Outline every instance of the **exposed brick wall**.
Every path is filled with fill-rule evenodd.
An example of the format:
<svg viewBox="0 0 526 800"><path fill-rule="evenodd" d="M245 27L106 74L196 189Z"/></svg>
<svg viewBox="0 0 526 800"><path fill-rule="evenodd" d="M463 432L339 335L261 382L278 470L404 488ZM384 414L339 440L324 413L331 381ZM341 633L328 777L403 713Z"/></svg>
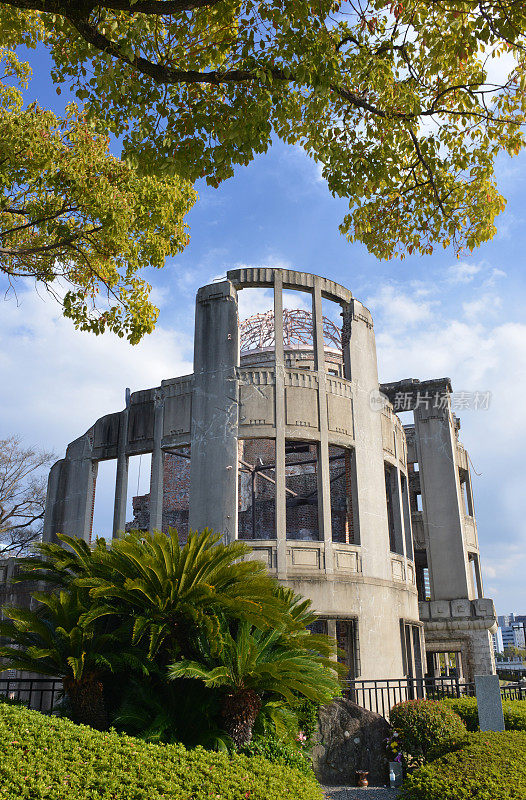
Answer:
<svg viewBox="0 0 526 800"><path fill-rule="evenodd" d="M133 520L126 523L125 529L127 532L133 530L149 530L149 516L150 494L132 497Z"/></svg>
<svg viewBox="0 0 526 800"><path fill-rule="evenodd" d="M170 453L165 454L164 459L163 513L162 529L167 534L169 526L176 528L179 534L179 538L182 543L187 541L188 534L190 476L190 447L181 448L181 455Z"/></svg>
<svg viewBox="0 0 526 800"><path fill-rule="evenodd" d="M270 465L264 472L270 481L257 472L255 479L255 513L252 512L252 476L249 470L239 472L238 521L239 538L273 539L275 534L275 471L271 468L275 463L275 443L273 439L246 439L238 442L238 458L249 465ZM319 540L318 502L317 493L318 487L316 446L312 444L295 443L308 448L303 452L293 449L286 454L286 486L304 500L299 504L288 492L286 520L288 538L300 540ZM167 453L164 457L163 531L167 532L169 527L176 527L182 542L187 541L190 479L190 447L181 450L182 455ZM352 461L350 452L331 445L329 449L329 458L342 457L330 462L331 486L331 505L333 536L334 541L353 543L354 537L352 499ZM126 524L126 530L134 529L147 530L149 526L149 494L133 498L133 521Z"/></svg>

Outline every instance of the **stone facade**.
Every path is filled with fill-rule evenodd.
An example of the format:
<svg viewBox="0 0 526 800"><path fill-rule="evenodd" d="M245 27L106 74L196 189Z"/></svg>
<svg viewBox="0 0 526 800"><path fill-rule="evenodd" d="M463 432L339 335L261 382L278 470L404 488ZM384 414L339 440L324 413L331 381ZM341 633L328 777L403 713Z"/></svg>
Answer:
<svg viewBox="0 0 526 800"><path fill-rule="evenodd" d="M69 445L65 456L50 472L44 536L52 541L58 531L90 539L97 465L100 460L117 459L113 535L127 527L162 529L175 526L184 541L189 529L214 528L227 540L244 538L276 578L312 600L321 627L343 647L350 678L376 679L435 674L443 665L437 653L457 653L466 677L493 670L489 633L495 623L492 601L483 598L478 547L466 453L458 439L458 424L450 409L448 379L379 385L373 323L369 312L347 289L321 277L288 270L242 269L228 272L226 280L201 288L197 295L193 375L164 380L159 387L133 393L125 409L99 419L86 434ZM273 317L266 314L264 346L240 344L237 293L252 286L274 289ZM283 289L304 291L312 300L310 337L294 341L284 329ZM125 522L128 458L143 453L153 454L149 495L134 499L134 521ZM342 317L341 331L328 343L324 337L329 326L322 314L322 300L339 304ZM415 422L404 428L395 411L401 395ZM440 396L438 408L422 398ZM274 345L268 345L268 327L272 322Z"/></svg>

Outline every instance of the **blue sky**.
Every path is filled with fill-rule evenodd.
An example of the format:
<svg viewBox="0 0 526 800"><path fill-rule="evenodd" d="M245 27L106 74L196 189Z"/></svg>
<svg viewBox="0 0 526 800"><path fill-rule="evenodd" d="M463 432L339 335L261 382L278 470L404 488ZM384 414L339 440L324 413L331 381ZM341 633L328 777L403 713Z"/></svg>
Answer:
<svg viewBox="0 0 526 800"><path fill-rule="evenodd" d="M363 246L347 243L337 230L346 210L346 202L332 198L316 165L299 149L277 143L268 154L261 156L216 190L198 184L200 199L188 217L192 241L182 255L169 261L164 270L149 275L161 310L157 330L135 349L110 335L98 338L75 332L52 301L29 285L20 285L16 299L10 294L0 307L1 436L19 433L27 444L51 447L61 456L68 441L83 433L98 416L123 407L125 387L144 388L191 370L195 289L238 265L284 266L324 275L349 287L372 311L376 330L380 380L450 376L456 391L492 391L489 411L463 411L461 435L476 471L473 481L486 596L494 598L499 615L512 610L526 614L526 525L524 459L526 448L526 276L524 265L526 250L526 156L500 159L497 171L500 189L509 203L498 220L495 240L459 260L448 250L439 250L431 257L381 262L369 255ZM30 54L35 74L27 97L62 112L67 94L56 95L49 79L49 62L44 52ZM105 534L111 515L112 497L99 480L95 525ZM263 292L245 293L242 308L245 314L266 309L269 301ZM140 485L142 490L148 465L142 463Z"/></svg>

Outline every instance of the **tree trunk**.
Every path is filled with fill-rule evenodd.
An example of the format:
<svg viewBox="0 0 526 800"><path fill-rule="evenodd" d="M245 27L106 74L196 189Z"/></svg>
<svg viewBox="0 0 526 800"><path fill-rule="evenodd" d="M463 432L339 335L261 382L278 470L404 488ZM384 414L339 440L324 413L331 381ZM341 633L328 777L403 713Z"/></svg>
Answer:
<svg viewBox="0 0 526 800"><path fill-rule="evenodd" d="M238 749L249 743L252 738L253 727L261 708L261 699L257 693L250 689L242 689L238 691L228 694L224 700L221 713L223 718L225 731L232 739L236 749Z"/></svg>
<svg viewBox="0 0 526 800"><path fill-rule="evenodd" d="M87 679L82 681L68 680L63 682L65 692L71 705L73 719L76 723L88 725L98 730L106 730L108 727L108 719L103 696L103 683L95 679Z"/></svg>

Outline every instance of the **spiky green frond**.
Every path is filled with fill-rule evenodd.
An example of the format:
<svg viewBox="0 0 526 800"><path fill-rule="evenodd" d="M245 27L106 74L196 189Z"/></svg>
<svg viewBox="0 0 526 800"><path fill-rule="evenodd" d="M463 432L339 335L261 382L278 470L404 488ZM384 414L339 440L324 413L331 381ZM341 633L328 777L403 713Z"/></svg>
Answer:
<svg viewBox="0 0 526 800"><path fill-rule="evenodd" d="M246 621L238 623L236 634L231 633L227 624L223 622L221 629L221 648L214 644L207 647L202 638L199 643L200 660L185 659L174 663L169 667L168 674L171 679L183 677L201 680L208 686L222 686L234 691L251 689L261 694L265 692L271 695L283 697L288 703L294 703L299 695L321 703L330 701L340 691L337 676L339 667L312 648L308 651L295 645L279 630L274 629L260 630Z"/></svg>
<svg viewBox="0 0 526 800"><path fill-rule="evenodd" d="M1 656L5 660L6 668L21 669L80 681L87 676L101 671L104 659L104 670L113 671L123 664L129 632L125 628L103 631L84 621L85 609L83 598L73 587L71 592L64 591L41 596L41 601L37 610L21 609L4 609L4 615L9 618L0 625L0 634L9 640L11 646L2 648Z"/></svg>
<svg viewBox="0 0 526 800"><path fill-rule="evenodd" d="M173 647L189 627L217 628L217 613L224 612L235 618L245 618L255 625L280 624L283 602L274 594L275 582L267 576L262 562L243 560L251 550L244 542L221 544L219 535L207 529L199 533L191 532L186 543L181 547L176 530L171 529L168 536L156 531L152 533L134 532L112 542L111 548L101 547L97 555L96 569L90 574L76 566L75 585L89 591L95 607L89 611L84 619L87 624L104 615L123 617L132 613L136 620L133 627L132 642L138 644L148 637L149 655L153 658L163 646ZM77 560L88 557L80 546L77 553Z"/></svg>

